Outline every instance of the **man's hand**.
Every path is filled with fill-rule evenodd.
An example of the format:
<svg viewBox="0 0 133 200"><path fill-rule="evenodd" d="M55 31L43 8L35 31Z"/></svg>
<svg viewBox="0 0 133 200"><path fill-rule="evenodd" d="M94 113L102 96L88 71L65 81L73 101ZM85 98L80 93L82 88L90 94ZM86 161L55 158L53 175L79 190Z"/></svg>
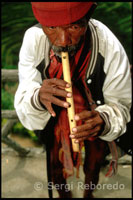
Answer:
<svg viewBox="0 0 133 200"><path fill-rule="evenodd" d="M76 121L81 120L82 120L83 124L72 129L73 132L74 133L69 136L72 138L74 138L76 143L86 140L87 140L91 137L95 137L99 135L99 133L102 129L104 125L105 122L104 122L99 113L100 112L94 111L88 111L86 110L80 113L75 115L75 119Z"/></svg>
<svg viewBox="0 0 133 200"><path fill-rule="evenodd" d="M53 109L52 104L58 105L58 106L62 107L67 108L69 107L69 103L68 103L64 100L61 99L68 97L71 97L72 95L69 91L69 94L65 89L70 87L70 84L66 82L65 81L60 79L53 78L51 79L45 79L43 82L42 86L39 91L39 99L42 105L43 104L46 108L51 114L54 118L56 115L56 114Z"/></svg>

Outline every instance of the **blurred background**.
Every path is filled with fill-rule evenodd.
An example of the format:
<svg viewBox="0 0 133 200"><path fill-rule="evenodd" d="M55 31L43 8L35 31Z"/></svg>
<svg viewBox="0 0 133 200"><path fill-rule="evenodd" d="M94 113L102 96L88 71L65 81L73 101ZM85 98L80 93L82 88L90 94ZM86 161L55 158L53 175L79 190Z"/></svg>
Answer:
<svg viewBox="0 0 133 200"><path fill-rule="evenodd" d="M1 61L2 69L17 69L18 67L19 52L23 39L24 33L28 28L37 23L37 22L33 15L30 2L2 2L1 5L2 9L1 16L2 14L1 29L1 36L2 34L1 41L2 46L1 49ZM102 22L110 28L112 32L116 35L124 47L129 58L130 63L132 64L132 55L131 48L132 40L131 42L132 26L132 2L99 2L96 10L92 17ZM14 110L14 95L18 85L18 83L5 82L7 83L2 83L1 91L2 93L1 98L2 96L1 104L2 110ZM28 130L23 127L21 123L17 122L13 127L11 131L12 133L12 138L14 134L21 137L27 137L36 145L38 145L38 140L34 133L34 132ZM5 124L7 119L2 119L2 126Z"/></svg>

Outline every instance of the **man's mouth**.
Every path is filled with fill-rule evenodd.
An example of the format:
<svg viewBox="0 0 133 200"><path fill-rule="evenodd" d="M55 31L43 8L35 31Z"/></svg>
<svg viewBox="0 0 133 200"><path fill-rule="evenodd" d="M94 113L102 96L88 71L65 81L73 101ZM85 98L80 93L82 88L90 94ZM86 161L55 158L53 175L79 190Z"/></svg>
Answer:
<svg viewBox="0 0 133 200"><path fill-rule="evenodd" d="M78 45L73 45L64 47L52 45L52 48L56 56L60 57L61 59L61 52L68 52L68 53L70 57L74 55L77 51L78 47Z"/></svg>
<svg viewBox="0 0 133 200"><path fill-rule="evenodd" d="M80 48L83 42L83 37L81 37L79 42L77 44L64 47L60 46L56 46L52 44L51 43L50 41L49 41L54 52L57 57L61 58L61 52L66 52L67 51L69 55L70 60L72 56L73 57L77 52Z"/></svg>

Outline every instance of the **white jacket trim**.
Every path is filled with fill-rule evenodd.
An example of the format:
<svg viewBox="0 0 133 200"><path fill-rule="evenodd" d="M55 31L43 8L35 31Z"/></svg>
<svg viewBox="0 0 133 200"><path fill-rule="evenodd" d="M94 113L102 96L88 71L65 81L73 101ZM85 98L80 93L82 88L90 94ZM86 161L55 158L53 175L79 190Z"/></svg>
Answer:
<svg viewBox="0 0 133 200"><path fill-rule="evenodd" d="M108 127L109 132L107 134L100 136L100 138L107 141L111 141L124 133L126 129L126 124L130 119L130 115L129 113L131 105L131 79L129 63L128 59L124 50L121 44L108 28L100 22L96 20L92 19L89 22L92 35L93 48L92 49L92 56L90 60L90 66L86 72L88 78L93 72L95 65L98 52L102 55L104 59L104 64L103 68L106 75L103 87L103 92L105 104L103 105L99 105L96 110L109 116L107 124L109 124L110 128ZM43 130L51 116L49 112L41 107L38 100L37 95L38 90L42 84L41 74L36 68L43 59L45 59L45 69L49 63L49 44L48 39L44 33L41 27L34 26L30 28L26 31L20 51L19 64L19 85L15 95L15 101L14 105L19 118L21 122L27 129L34 130ZM35 107L30 103L32 98L34 99Z"/></svg>

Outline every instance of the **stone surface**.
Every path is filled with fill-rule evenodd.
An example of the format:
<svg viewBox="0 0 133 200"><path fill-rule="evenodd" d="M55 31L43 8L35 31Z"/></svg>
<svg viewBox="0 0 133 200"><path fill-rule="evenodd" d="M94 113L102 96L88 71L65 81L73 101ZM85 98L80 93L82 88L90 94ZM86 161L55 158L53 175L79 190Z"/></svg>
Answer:
<svg viewBox="0 0 133 200"><path fill-rule="evenodd" d="M8 148L3 148L2 151L2 198L48 198L47 184L46 163L46 154L42 148L32 148L32 150L27 157L21 157L14 151ZM99 182L93 195L97 198L131 198L132 193L131 190L131 156L126 155L119 160L118 171L117 175L113 177L109 178L105 177L107 171L107 167L101 169ZM84 185L84 175L81 166L80 169L80 178L77 179L75 176L68 178L67 183L67 189L71 188L73 196L73 198L82 198L83 192L83 188L87 186ZM53 194L54 198L58 197L58 194L55 188L53 188Z"/></svg>

